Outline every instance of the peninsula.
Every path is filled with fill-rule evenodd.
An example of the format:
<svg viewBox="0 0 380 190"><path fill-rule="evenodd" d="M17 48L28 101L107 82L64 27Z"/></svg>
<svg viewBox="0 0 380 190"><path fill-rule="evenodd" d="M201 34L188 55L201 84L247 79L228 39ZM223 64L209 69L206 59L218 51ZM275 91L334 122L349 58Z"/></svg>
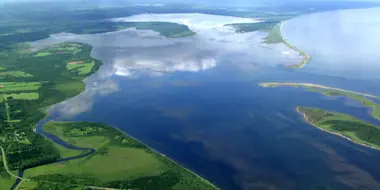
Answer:
<svg viewBox="0 0 380 190"><path fill-rule="evenodd" d="M268 33L267 37L264 38L264 43L270 43L268 44L279 43L283 43L290 48L299 53L299 55L303 57L302 61L300 63L296 64L287 64L286 67L289 68L302 68L308 63L311 58L311 56L290 43L285 39L284 38L281 33L281 28L284 23L285 22L281 22L277 24L272 28L272 29L268 31Z"/></svg>
<svg viewBox="0 0 380 190"><path fill-rule="evenodd" d="M380 128L371 124L362 121L346 114L328 111L316 108L298 107L296 109L298 113L302 114L304 118L308 123L317 128L335 135L342 137L351 141L358 144L378 150L380 150Z"/></svg>

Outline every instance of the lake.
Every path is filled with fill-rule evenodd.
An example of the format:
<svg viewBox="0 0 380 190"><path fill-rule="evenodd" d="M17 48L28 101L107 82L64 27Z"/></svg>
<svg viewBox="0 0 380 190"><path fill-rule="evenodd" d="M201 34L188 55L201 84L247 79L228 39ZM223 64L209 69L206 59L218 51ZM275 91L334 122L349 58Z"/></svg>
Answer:
<svg viewBox="0 0 380 190"><path fill-rule="evenodd" d="M261 82L309 82L365 92L380 94L379 81L352 77L339 77L321 71L317 73L287 69L279 65L302 60L292 50L283 45L268 45L260 43L265 36L262 32L236 33L228 27L220 26L219 22L240 22L239 18L207 16L207 26L199 16L186 15L186 19L197 32L195 36L176 39L168 39L159 35L155 32L130 29L103 34L82 35L66 34L58 34L32 44L38 49L61 42L73 41L87 43L95 47L91 55L105 63L97 73L86 79L86 90L78 96L54 106L50 111L50 119L65 121L92 121L106 123L120 129L200 175L223 189L316 189L322 187L346 190L351 189L380 189L380 166L377 161L380 157L380 152L357 145L346 140L323 132L307 124L295 110L296 106L312 106L350 114L380 126L380 121L375 120L368 113L368 109L349 102L343 98L332 99L303 89L294 89L289 87L263 88L257 85ZM160 19L167 21L172 15L166 15ZM290 52L291 56L282 52Z"/></svg>

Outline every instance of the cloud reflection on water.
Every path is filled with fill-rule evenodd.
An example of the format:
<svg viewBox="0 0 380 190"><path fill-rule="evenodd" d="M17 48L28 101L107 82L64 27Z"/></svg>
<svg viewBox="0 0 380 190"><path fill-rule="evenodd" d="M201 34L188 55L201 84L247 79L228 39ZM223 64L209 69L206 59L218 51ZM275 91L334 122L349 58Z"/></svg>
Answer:
<svg viewBox="0 0 380 190"><path fill-rule="evenodd" d="M187 25L197 33L193 36L184 38L167 38L154 31L130 29L100 34L92 34L80 35L65 33L53 35L49 38L31 43L38 49L44 48L60 42L78 42L90 44L94 47L92 56L104 62L104 64L97 73L87 79L87 89L80 95L59 105L62 114L73 116L92 108L92 97L96 95L103 95L107 89L111 94L119 89L116 82L109 88L100 87L109 85L112 75L134 78L139 77L142 73L154 76L160 76L175 72L197 72L207 70L223 63L229 63L238 66L244 64L256 66L262 65L269 66L274 66L299 62L303 58L283 44L263 44L261 39L267 35L261 32L236 33L233 28L224 24L258 22L254 19L202 14L146 14L122 18L112 19L112 21L156 21L173 22Z"/></svg>

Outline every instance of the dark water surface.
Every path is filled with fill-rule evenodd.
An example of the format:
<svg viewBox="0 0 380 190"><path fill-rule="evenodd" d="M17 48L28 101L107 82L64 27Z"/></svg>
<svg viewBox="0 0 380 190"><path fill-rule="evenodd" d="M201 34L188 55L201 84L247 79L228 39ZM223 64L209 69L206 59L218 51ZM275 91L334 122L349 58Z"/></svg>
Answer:
<svg viewBox="0 0 380 190"><path fill-rule="evenodd" d="M101 37L76 37L71 40L89 43L94 46L93 56L105 62L98 72L86 80L87 87L83 93L54 107L51 111L51 118L55 120L94 121L110 124L122 130L195 172L223 189L317 189L321 187L329 187L333 189L380 189L380 152L357 145L346 140L323 132L307 124L295 110L296 106L312 106L347 113L380 126L380 122L374 119L368 114L369 110L354 103L347 103L346 98L327 98L319 94L289 87L263 88L257 85L261 82L310 82L380 95L380 86L378 81L333 77L321 74L312 74L296 70L287 70L265 62L263 58L253 61L241 58L231 49L212 46L206 43L199 47L201 35L181 40L170 41L160 38L163 43L158 43L157 37L151 37L152 41L144 39L144 46L136 47L125 41L110 43L108 39L134 39L134 43L139 44L138 38L128 37L128 32L122 36L116 33L114 37L107 36L108 41ZM56 38L36 43L41 46L60 42ZM264 56L271 57L271 53Z"/></svg>

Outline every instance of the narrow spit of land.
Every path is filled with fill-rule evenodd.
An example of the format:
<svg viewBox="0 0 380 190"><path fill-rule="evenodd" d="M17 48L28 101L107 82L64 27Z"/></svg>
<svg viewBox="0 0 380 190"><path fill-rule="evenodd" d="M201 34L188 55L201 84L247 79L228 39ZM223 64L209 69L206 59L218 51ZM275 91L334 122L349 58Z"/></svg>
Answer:
<svg viewBox="0 0 380 190"><path fill-rule="evenodd" d="M380 101L380 97L370 94L358 92L332 87L317 84L309 83L295 83L277 82L266 82L264 83L260 83L259 85L263 87L274 87L283 86L300 87L317 88L331 90L344 92L354 94L363 96L371 98L379 99Z"/></svg>
<svg viewBox="0 0 380 190"><path fill-rule="evenodd" d="M377 103L373 100L371 99L376 99L380 100L380 97L370 94L352 91L347 90L343 89L326 86L317 84L307 83L281 83L273 82L271 83L260 83L259 85L263 87L271 87L286 86L304 88L308 89L310 91L321 93L324 95L329 96L343 96L357 101L361 103L362 105L371 109L370 114L376 119L380 120L380 104Z"/></svg>
<svg viewBox="0 0 380 190"><path fill-rule="evenodd" d="M265 20L261 22L255 23L232 24L228 24L225 26L230 26L234 27L236 32L240 33L244 32L261 31L267 33L267 37L263 38L263 43L268 44L277 44L282 43L298 53L299 55L303 57L302 61L298 63L294 64L286 64L285 67L290 68L296 69L297 68L302 68L310 61L311 57L310 55L290 43L285 39L284 38L281 33L281 29L282 25L287 21L283 21L283 19L290 19L288 18L282 18L279 20Z"/></svg>
<svg viewBox="0 0 380 190"><path fill-rule="evenodd" d="M281 31L282 25L286 22L281 22L277 24L268 32L268 36L264 39L264 43L272 44L277 43L283 43L290 48L295 51L299 53L299 55L303 57L302 61L300 63L296 64L287 64L286 67L289 68L294 68L294 69L298 68L302 68L310 61L311 57L309 54L303 51L290 43L282 36Z"/></svg>

